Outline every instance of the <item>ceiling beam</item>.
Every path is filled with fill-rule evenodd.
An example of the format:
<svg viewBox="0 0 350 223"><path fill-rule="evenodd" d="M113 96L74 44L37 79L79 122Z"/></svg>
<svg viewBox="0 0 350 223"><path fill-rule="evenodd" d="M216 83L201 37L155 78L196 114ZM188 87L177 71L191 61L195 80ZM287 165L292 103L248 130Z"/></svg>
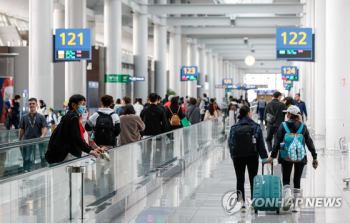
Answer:
<svg viewBox="0 0 350 223"><path fill-rule="evenodd" d="M270 4L214 4L216 5L210 4L164 4L148 5L147 9L149 14L155 14L159 15L164 14L174 14L178 15L183 14L202 14L206 15L229 14L298 14L303 13L303 4L297 3L283 4L274 3Z"/></svg>
<svg viewBox="0 0 350 223"><path fill-rule="evenodd" d="M227 27L182 27L180 32L184 35L236 35L247 35L245 36L254 35L275 35L276 33L276 29L274 28L247 28Z"/></svg>
<svg viewBox="0 0 350 223"><path fill-rule="evenodd" d="M250 49L259 50L263 50L268 49L266 50L272 49L276 49L276 45L274 44L247 44L237 45L239 44L234 45L216 44L207 44L206 47L215 50L233 50Z"/></svg>
<svg viewBox="0 0 350 223"><path fill-rule="evenodd" d="M279 69L275 69L271 68L269 69L241 69L247 74L268 74L266 73L273 74L280 74L281 72L281 70Z"/></svg>
<svg viewBox="0 0 350 223"><path fill-rule="evenodd" d="M167 25L178 26L232 26L231 21L229 17L216 17L212 18L206 17L171 17L167 18Z"/></svg>
<svg viewBox="0 0 350 223"><path fill-rule="evenodd" d="M219 54L219 56L223 57L224 60L231 61L244 61L245 57L252 54L240 55L239 55L232 53L231 55ZM256 60L276 60L276 54L253 54L253 57L254 56Z"/></svg>
<svg viewBox="0 0 350 223"><path fill-rule="evenodd" d="M272 54L276 55L276 51L275 49L263 50L254 50L254 52L253 53L251 49L241 50L235 50L227 49L214 50L213 48L213 52L217 53L221 55L232 55L230 54L239 55L253 55L253 57L256 53L257 55L262 54Z"/></svg>
<svg viewBox="0 0 350 223"><path fill-rule="evenodd" d="M197 39L197 43L209 45L211 44L228 45L244 44L244 38L201 38ZM276 39L274 38L248 38L247 41L248 44L276 44Z"/></svg>

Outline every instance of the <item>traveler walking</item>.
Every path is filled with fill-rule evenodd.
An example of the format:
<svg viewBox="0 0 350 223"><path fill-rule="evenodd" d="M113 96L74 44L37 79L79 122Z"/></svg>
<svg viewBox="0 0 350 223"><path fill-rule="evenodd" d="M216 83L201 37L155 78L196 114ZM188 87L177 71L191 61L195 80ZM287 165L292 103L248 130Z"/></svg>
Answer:
<svg viewBox="0 0 350 223"><path fill-rule="evenodd" d="M267 104L265 110L264 117L267 133L266 142L268 149L269 153L270 152L272 151L272 141L277 130L281 124L284 120L284 116L283 111L287 109L286 105L284 103L280 102L282 95L280 92L276 91L275 93L274 91L273 97L274 99Z"/></svg>
<svg viewBox="0 0 350 223"><path fill-rule="evenodd" d="M181 106L178 105L178 99L177 97L173 97L171 100L171 104L169 108L167 108L167 119L168 119L170 123L170 127L171 131L183 127L181 123L181 121L185 116L182 111Z"/></svg>
<svg viewBox="0 0 350 223"><path fill-rule="evenodd" d="M45 137L47 132L47 123L45 117L37 112L37 99L31 97L28 101L29 113L23 115L20 121L19 126L20 130L19 131L19 141L32 139L36 138ZM36 145L27 145L29 146L24 146L20 148L21 154L23 158L23 169L25 173L31 171L32 162L31 160L33 152L35 153ZM46 161L45 161L42 149L40 154L41 158L41 164L43 168L46 164Z"/></svg>
<svg viewBox="0 0 350 223"><path fill-rule="evenodd" d="M48 149L45 155L46 159L48 163L57 163L62 161L69 160L89 154L94 156L97 158L99 154L109 150L106 147L93 149L92 147L88 145L82 137L79 124L79 118L85 111L86 105L85 107L86 100L84 96L77 94L70 97L68 104L70 110L63 116L60 124L51 135L49 144Z"/></svg>
<svg viewBox="0 0 350 223"><path fill-rule="evenodd" d="M47 108L45 102L43 100L39 100L39 107L37 108L37 112L45 117L45 119L47 118L48 114Z"/></svg>
<svg viewBox="0 0 350 223"><path fill-rule="evenodd" d="M205 114L204 121L206 121L212 119L219 117L218 116L217 112L214 107L216 105L212 104L209 104L208 109Z"/></svg>
<svg viewBox="0 0 350 223"><path fill-rule="evenodd" d="M57 114L57 118L58 116L57 121L57 125L61 122L62 116L63 114L64 116L64 112L63 111L59 111Z"/></svg>
<svg viewBox="0 0 350 223"><path fill-rule="evenodd" d="M261 124L263 124L265 110L267 103L267 102L262 95L261 98L258 102L257 105L257 114L259 114L260 125Z"/></svg>
<svg viewBox="0 0 350 223"><path fill-rule="evenodd" d="M238 198L242 205L241 208L241 214L246 214L245 192L244 188L245 180L245 170L247 166L248 171L250 184L251 198L253 198L253 178L257 175L258 171L259 163L259 155L263 162L267 162L268 155L265 148L262 131L260 125L252 120L253 114L251 110L248 106L243 106L239 111L238 122L231 127L228 143L236 174L237 182L236 188L240 195ZM254 212L254 208L251 205L251 214L253 210Z"/></svg>
<svg viewBox="0 0 350 223"><path fill-rule="evenodd" d="M208 98L206 93L204 93L199 107L200 109L201 117L201 121L205 120L204 119L204 117L209 105L209 98Z"/></svg>
<svg viewBox="0 0 350 223"><path fill-rule="evenodd" d="M11 99L7 101L4 103L6 110L6 116L5 125L8 131L9 130L10 130L13 124L16 130L17 129L19 128L19 122L20 104L20 95L16 95L14 99Z"/></svg>
<svg viewBox="0 0 350 223"><path fill-rule="evenodd" d="M48 117L47 118L47 122L49 126L53 126L57 124L58 122L55 114L54 113L54 112L53 108L50 108Z"/></svg>
<svg viewBox="0 0 350 223"><path fill-rule="evenodd" d="M121 101L119 98L116 100L115 106L114 104L114 109L115 111L120 107L122 106Z"/></svg>
<svg viewBox="0 0 350 223"><path fill-rule="evenodd" d="M120 117L121 129L123 129L118 138L119 144L122 145L130 143L141 140L141 136L140 131L143 131L145 128L145 124L144 124L139 116L135 114L134 106L130 105L126 105L124 108Z"/></svg>
<svg viewBox="0 0 350 223"><path fill-rule="evenodd" d="M170 107L171 103L171 99L177 96L173 95L170 95L169 97L168 95L168 100L164 105L165 109L166 108Z"/></svg>
<svg viewBox="0 0 350 223"><path fill-rule="evenodd" d="M230 98L230 102L231 101L228 108L228 112L227 116L231 115L230 114L230 111L233 111L234 118L235 124L237 121L237 117L238 105L235 98Z"/></svg>
<svg viewBox="0 0 350 223"><path fill-rule="evenodd" d="M295 102L293 98L291 97L286 97L283 99L283 103L286 105L287 109L292 105L295 105ZM288 121L289 119L287 113L285 115L285 119L283 120Z"/></svg>
<svg viewBox="0 0 350 223"><path fill-rule="evenodd" d="M197 100L194 98L192 96L189 100L189 105L186 110L185 114L189 121L192 125L195 124L199 123L201 120L200 109L196 106L197 104Z"/></svg>
<svg viewBox="0 0 350 223"><path fill-rule="evenodd" d="M300 110L303 122L304 122L304 115L305 113L306 122L308 119L307 110L306 105L304 101L301 101L300 96L300 95L298 92L295 96L295 104Z"/></svg>
<svg viewBox="0 0 350 223"><path fill-rule="evenodd" d="M109 95L103 95L101 98L101 102L102 108L101 108L89 118L85 125L85 129L88 131L93 131L92 138L100 147L104 146L108 148L112 148L116 146L116 138L121 132L119 116L114 113L113 109L110 108L110 106L113 102L113 97Z"/></svg>
<svg viewBox="0 0 350 223"><path fill-rule="evenodd" d="M283 209L288 212L292 203L294 203L293 208L293 212L297 212L300 210L298 206L297 201L300 195L300 182L304 167L307 161L305 146L306 143L308 149L311 153L313 158L312 166L316 169L318 166L317 155L313 141L306 126L301 121L301 114L300 110L297 106L291 105L286 111L289 119L287 122L283 122L278 128L272 152L268 160L269 163L272 163L273 159L276 158L279 150L282 158L282 174L285 197L285 203ZM292 176L294 185L293 198L291 196L291 188L290 186L291 172L294 165L294 176Z"/></svg>
<svg viewBox="0 0 350 223"><path fill-rule="evenodd" d="M134 110L136 113L136 115L140 116L140 114L144 107L140 102L140 99L137 98L135 104L133 105L134 109Z"/></svg>
<svg viewBox="0 0 350 223"><path fill-rule="evenodd" d="M167 118L166 114L162 109L157 106L157 94L153 93L149 94L150 104L149 106L144 108L141 113L140 116L141 120L143 121L145 125L145 129L143 132L143 136L151 136L161 134L166 132L170 130L169 122Z"/></svg>
<svg viewBox="0 0 350 223"><path fill-rule="evenodd" d="M122 102L122 106L118 107L115 112L119 117L121 114L122 109L123 111L124 106L131 103L131 98L127 96L125 96L124 98L123 96Z"/></svg>

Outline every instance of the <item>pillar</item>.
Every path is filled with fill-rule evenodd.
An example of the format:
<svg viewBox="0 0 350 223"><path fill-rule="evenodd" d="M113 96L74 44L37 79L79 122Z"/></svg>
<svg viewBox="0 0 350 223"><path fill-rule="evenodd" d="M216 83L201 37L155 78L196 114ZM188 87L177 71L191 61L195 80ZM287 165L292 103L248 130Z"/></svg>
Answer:
<svg viewBox="0 0 350 223"><path fill-rule="evenodd" d="M122 91L125 86L123 87L124 84L115 82L117 81L116 75L120 75L122 70L122 52L121 48L122 40L122 17L121 13L122 9L122 5L121 0L104 0L104 45L106 48L106 57L105 86L105 94L112 95L115 99L119 98L121 99L124 95ZM113 80L113 76L115 81L110 81L109 76Z"/></svg>
<svg viewBox="0 0 350 223"><path fill-rule="evenodd" d="M149 80L148 71L148 59L147 55L148 47L148 18L147 14L140 13L138 12L134 12L133 17L133 42L134 64L134 76L145 76L145 82L134 82L134 88L135 98L141 98L146 99L146 96L150 93L148 89L148 84ZM145 4L148 2L145 0L140 1ZM141 5L141 7L146 7L146 5ZM145 11L147 10L142 10Z"/></svg>
<svg viewBox="0 0 350 223"><path fill-rule="evenodd" d="M87 23L87 29L88 27L91 31L91 45L94 46L96 45L96 22L93 20L89 21Z"/></svg>
<svg viewBox="0 0 350 223"><path fill-rule="evenodd" d="M67 100L74 94L80 94L86 97L87 96L86 85L87 87L86 68L86 59L79 62L65 62L65 99ZM69 29L74 28L86 28L86 0L75 0L73 1L69 0L65 0L65 28Z"/></svg>
<svg viewBox="0 0 350 223"><path fill-rule="evenodd" d="M181 41L181 31L180 27L174 27L174 32L170 34L170 77L169 86L171 90L175 91L176 94L181 94L181 79L180 75L181 63L181 48L182 50Z"/></svg>
<svg viewBox="0 0 350 223"><path fill-rule="evenodd" d="M197 45L195 40L191 40L193 41L190 44L190 59L189 57L190 64L188 65L193 66L198 66L197 61ZM189 81L188 84L188 95L191 97L197 98L197 81Z"/></svg>
<svg viewBox="0 0 350 223"><path fill-rule="evenodd" d="M53 1L30 0L29 3L29 58L29 97L33 97L38 99L44 100L48 106L54 106L54 97L53 65L52 61L53 57L53 17Z"/></svg>
<svg viewBox="0 0 350 223"><path fill-rule="evenodd" d="M65 11L63 10L59 10L55 9L54 11L53 22L53 33L55 34L56 29L63 28L65 28Z"/></svg>
<svg viewBox="0 0 350 223"><path fill-rule="evenodd" d="M159 24L155 24L154 27L154 48L155 70L155 89L157 93L158 94L163 98L165 95L167 90L166 87L167 80L166 65L167 40L167 36L166 23L165 18L160 17L161 23Z"/></svg>
<svg viewBox="0 0 350 223"><path fill-rule="evenodd" d="M315 43L315 48L316 53L315 58L317 58L315 62L315 73L317 74L317 78L315 78L315 136L324 136L326 131L325 121L326 119L326 106L325 102L326 94L326 47L325 49L326 43L326 0L316 0L315 3L315 31L314 31L317 36L317 40Z"/></svg>
<svg viewBox="0 0 350 223"><path fill-rule="evenodd" d="M350 24L345 22L349 20L349 14L348 10L350 6L350 1L342 0L344 1L326 1L326 39L325 37L326 47L325 52L327 52L326 61L327 61L326 70L326 93L324 102L326 102L326 148L334 148L334 145L338 146L339 139L342 137L346 137L348 142L350 139L350 131L349 127L350 123L350 119L348 111L350 110L350 104L345 102L346 100L343 96L350 95L350 79L348 78L348 64L350 59L350 55L348 52L350 49L350 45L343 43L346 43L350 37ZM342 85L342 79L345 78L345 85Z"/></svg>
<svg viewBox="0 0 350 223"><path fill-rule="evenodd" d="M209 56L210 69L208 74L209 90L209 97L212 98L215 96L215 81L214 77L215 69L214 59L214 55L211 50Z"/></svg>
<svg viewBox="0 0 350 223"><path fill-rule="evenodd" d="M205 50L205 46L203 45L201 45L199 49L199 62L198 66L199 70L198 82L198 85L202 85L204 87L202 88L198 88L198 96L201 97L205 92L205 74L206 76L205 69L205 54L206 54Z"/></svg>
<svg viewBox="0 0 350 223"><path fill-rule="evenodd" d="M180 65L182 66L186 66L190 65L190 44L188 43L188 39L185 37L183 37L181 36L181 57ZM184 97L184 96L188 95L188 87L189 81L182 81L181 84L181 91L179 94L179 95ZM180 72L179 75L178 73L179 77L180 77Z"/></svg>

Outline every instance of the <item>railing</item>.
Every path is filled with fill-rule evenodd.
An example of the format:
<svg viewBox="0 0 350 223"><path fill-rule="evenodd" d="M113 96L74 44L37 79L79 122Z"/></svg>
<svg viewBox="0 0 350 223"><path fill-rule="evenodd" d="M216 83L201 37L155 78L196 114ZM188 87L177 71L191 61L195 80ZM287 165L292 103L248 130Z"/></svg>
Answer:
<svg viewBox="0 0 350 223"><path fill-rule="evenodd" d="M224 129L224 117L207 121L171 132L142 140L134 143L111 149L109 155L110 162L100 157L96 159L88 156L38 170L0 181L1 195L0 213L2 221L7 222L19 221L54 222L68 222L69 218L78 219L82 216L86 219L98 219L101 211L113 206L112 214L118 214L134 204L161 185L167 179L180 171L205 154L223 139ZM67 167L86 167L83 174L70 174L66 172ZM107 217L105 213L103 218Z"/></svg>

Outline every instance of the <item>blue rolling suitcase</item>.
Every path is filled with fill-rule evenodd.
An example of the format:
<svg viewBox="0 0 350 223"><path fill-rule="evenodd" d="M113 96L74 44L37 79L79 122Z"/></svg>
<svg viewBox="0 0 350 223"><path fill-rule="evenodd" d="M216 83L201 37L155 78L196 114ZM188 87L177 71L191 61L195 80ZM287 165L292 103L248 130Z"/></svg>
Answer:
<svg viewBox="0 0 350 223"><path fill-rule="evenodd" d="M272 175L264 175L264 163L262 169L262 175L258 175L254 177L253 194L254 201L252 205L255 209L255 213L258 213L258 211L276 211L277 214L279 214L279 211L282 205L282 185L281 180L279 176L273 175L273 164L271 164Z"/></svg>

